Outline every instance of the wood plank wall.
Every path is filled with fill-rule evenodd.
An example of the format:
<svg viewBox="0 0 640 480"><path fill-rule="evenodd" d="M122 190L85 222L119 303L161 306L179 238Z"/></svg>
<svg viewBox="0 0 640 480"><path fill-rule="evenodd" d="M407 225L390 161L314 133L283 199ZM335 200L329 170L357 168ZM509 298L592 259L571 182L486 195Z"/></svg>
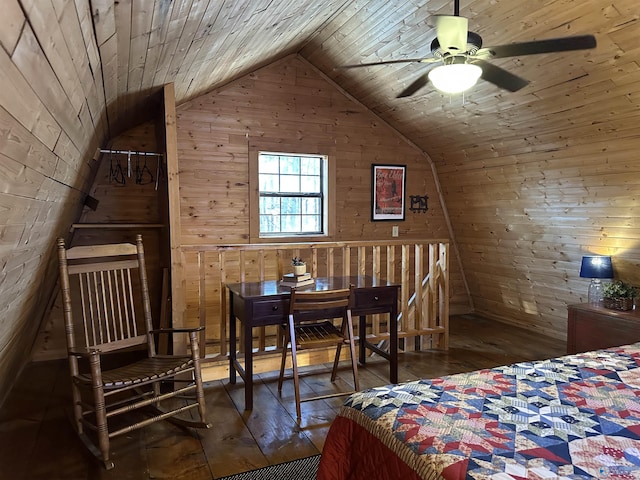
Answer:
<svg viewBox="0 0 640 480"><path fill-rule="evenodd" d="M640 223L638 215L638 200L640 196L640 164L637 153L640 143L637 131L625 129L610 131L589 118L577 116L562 131L548 132L526 142L521 139L504 139L505 145L494 145L493 149L466 147L457 152L445 152L447 162L439 162L439 171L470 287L476 312L560 338L566 336L567 314L566 305L587 301L588 279L579 277L581 257L589 254L612 255L615 277L640 286ZM513 156L514 144L521 142L521 153ZM637 125L640 110L635 105Z"/></svg>
<svg viewBox="0 0 640 480"><path fill-rule="evenodd" d="M162 158L123 154L100 153L97 173L89 192L99 202L96 211L86 208L74 226L67 245L84 245L106 243L133 242L137 233L143 234L143 239L154 319L159 320L163 301L162 294L163 268L169 268L168 241L167 235L168 215L166 204L167 188L166 161ZM66 345L61 298L57 294L50 311L38 333L32 355L34 361L66 358ZM131 129L109 142L105 150L163 153L161 122L148 122ZM117 167L121 168L124 174L124 183L117 182L110 173ZM140 183L135 183L136 168L142 169L146 163L148 170ZM132 168L129 176L129 159Z"/></svg>
<svg viewBox="0 0 640 480"><path fill-rule="evenodd" d="M319 153L332 149L337 159L336 233L326 241L377 240L392 239L391 223L370 221L371 183L371 163L401 164L407 166L407 195L429 195L429 209L427 213L413 213L407 209L405 222L397 222L401 239L450 238L443 208L439 201L437 187L427 157L374 115L344 94L301 58L290 56L238 80L227 86L179 106L177 110L178 150L180 170L181 245L234 244L249 243L249 150L262 148L272 150ZM468 297L453 248L450 262L452 313L469 310ZM198 269L196 264L185 267L187 284L198 285ZM197 304L193 294L186 299L188 305Z"/></svg>
<svg viewBox="0 0 640 480"><path fill-rule="evenodd" d="M55 237L68 234L68 226L77 219L82 209L86 190L90 185L95 171L94 152L106 134L107 124L101 80L101 66L92 37L92 24L88 2L66 2L6 0L2 2L0 23L0 405L29 356L40 321L50 304L50 295L55 287L57 263L54 253Z"/></svg>

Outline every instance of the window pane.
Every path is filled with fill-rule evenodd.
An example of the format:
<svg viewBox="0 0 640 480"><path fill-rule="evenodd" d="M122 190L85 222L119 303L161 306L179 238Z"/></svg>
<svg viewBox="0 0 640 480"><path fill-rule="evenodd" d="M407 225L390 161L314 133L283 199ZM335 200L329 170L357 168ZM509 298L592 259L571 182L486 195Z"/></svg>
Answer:
<svg viewBox="0 0 640 480"><path fill-rule="evenodd" d="M300 177L292 175L283 175L280 177L281 183L280 192L300 192Z"/></svg>
<svg viewBox="0 0 640 480"><path fill-rule="evenodd" d="M294 197L285 197L281 199L281 212L288 214L301 214L301 209L302 199Z"/></svg>
<svg viewBox="0 0 640 480"><path fill-rule="evenodd" d="M266 154L261 154L259 157L259 173L272 173L279 174L279 156Z"/></svg>
<svg viewBox="0 0 640 480"><path fill-rule="evenodd" d="M261 192L277 192L280 190L279 185L279 175L267 175L259 174L259 188Z"/></svg>
<svg viewBox="0 0 640 480"><path fill-rule="evenodd" d="M302 157L301 162L300 173L303 175L314 175L319 176L321 172L320 167L321 169L321 162L319 157Z"/></svg>
<svg viewBox="0 0 640 480"><path fill-rule="evenodd" d="M284 156L280 158L280 174L293 174L298 175L300 172L300 157L292 157Z"/></svg>
<svg viewBox="0 0 640 480"><path fill-rule="evenodd" d="M261 197L260 200L260 214L262 215L266 214L271 215L280 215L280 207L281 199L277 197Z"/></svg>
<svg viewBox="0 0 640 480"><path fill-rule="evenodd" d="M314 214L319 215L321 212L321 199L317 198L303 198L302 201L302 206L301 213L306 214Z"/></svg>
<svg viewBox="0 0 640 480"><path fill-rule="evenodd" d="M320 216L314 215L304 215L301 217L302 221L302 231L313 232L321 232L320 223Z"/></svg>
<svg viewBox="0 0 640 480"><path fill-rule="evenodd" d="M320 177L316 176L301 176L300 178L301 186L300 191L307 193L316 193L320 192Z"/></svg>
<svg viewBox="0 0 640 480"><path fill-rule="evenodd" d="M260 215L260 231L266 233L280 233L280 215Z"/></svg>
<svg viewBox="0 0 640 480"><path fill-rule="evenodd" d="M284 215L281 217L282 221L282 231L292 233L299 233L302 231L301 226L301 217L297 215Z"/></svg>
<svg viewBox="0 0 640 480"><path fill-rule="evenodd" d="M260 231L267 233L276 233L280 231L280 198L265 197L260 199Z"/></svg>

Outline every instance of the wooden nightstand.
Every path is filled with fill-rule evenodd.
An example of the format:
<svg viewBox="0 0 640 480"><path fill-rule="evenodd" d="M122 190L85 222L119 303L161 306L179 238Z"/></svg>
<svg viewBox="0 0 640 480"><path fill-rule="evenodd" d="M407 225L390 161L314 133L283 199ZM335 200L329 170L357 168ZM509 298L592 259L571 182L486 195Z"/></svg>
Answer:
<svg viewBox="0 0 640 480"><path fill-rule="evenodd" d="M640 309L625 311L618 311L585 303L585 304L568 305L568 312L567 351L570 354L629 344L640 341Z"/></svg>

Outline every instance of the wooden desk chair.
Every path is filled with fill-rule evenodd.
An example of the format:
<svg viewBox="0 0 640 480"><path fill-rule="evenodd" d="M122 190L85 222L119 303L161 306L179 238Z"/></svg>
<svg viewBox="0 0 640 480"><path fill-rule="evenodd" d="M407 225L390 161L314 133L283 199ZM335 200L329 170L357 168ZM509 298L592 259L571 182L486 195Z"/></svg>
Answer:
<svg viewBox="0 0 640 480"><path fill-rule="evenodd" d="M351 312L349 305L352 288L347 289L320 291L298 291L292 288L290 300L290 305L287 324L281 326L283 341L283 349L278 387L278 392L282 390L287 353L291 351L297 418L299 423L301 416L301 402L309 401L351 394L359 389L357 369L357 360L353 335L353 330ZM300 392L297 358L297 352L301 350L335 346L336 350L331 377L331 382L335 381L342 345L348 345L350 350L351 364L355 389L351 391L318 396L308 397L301 399ZM332 321L338 318L342 319L341 325L337 328Z"/></svg>
<svg viewBox="0 0 640 480"><path fill-rule="evenodd" d="M206 428L204 396L200 368L196 329L175 329L153 330L142 237L137 235L135 245L130 243L74 247L67 250L63 239L58 239L60 278L72 389L74 427L84 444L109 469L114 466L109 453L110 439L160 420L166 419L183 426ZM156 353L154 334L167 334L183 333L189 336L190 355L160 355ZM151 417L142 419L123 418L119 415L143 407L151 411ZM173 416L197 408L199 420L184 419ZM122 364L108 370L106 365L118 357ZM117 351L124 355L113 356ZM170 408L165 405L169 399Z"/></svg>

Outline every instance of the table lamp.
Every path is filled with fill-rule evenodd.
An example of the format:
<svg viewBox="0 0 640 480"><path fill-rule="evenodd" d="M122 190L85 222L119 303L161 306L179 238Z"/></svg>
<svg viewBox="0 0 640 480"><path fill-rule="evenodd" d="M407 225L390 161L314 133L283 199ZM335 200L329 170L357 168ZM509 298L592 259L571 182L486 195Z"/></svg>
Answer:
<svg viewBox="0 0 640 480"><path fill-rule="evenodd" d="M610 256L597 256L583 256L579 276L585 278L592 278L588 290L588 302L591 304L597 304L601 303L603 296L603 291L601 279L609 279L613 278L612 260Z"/></svg>

